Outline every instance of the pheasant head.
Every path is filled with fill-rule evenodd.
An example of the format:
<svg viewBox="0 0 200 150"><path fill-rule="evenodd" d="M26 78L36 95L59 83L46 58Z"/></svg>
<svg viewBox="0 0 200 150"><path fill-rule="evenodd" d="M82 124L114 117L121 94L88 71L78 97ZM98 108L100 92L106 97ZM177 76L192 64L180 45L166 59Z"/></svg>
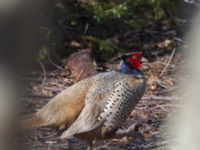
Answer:
<svg viewBox="0 0 200 150"><path fill-rule="evenodd" d="M133 52L135 53L131 53L123 55L122 54L121 61L119 67L119 71L126 74L131 74L136 77L141 78L145 77L144 76L142 71L141 70L141 57L142 53L140 52Z"/></svg>

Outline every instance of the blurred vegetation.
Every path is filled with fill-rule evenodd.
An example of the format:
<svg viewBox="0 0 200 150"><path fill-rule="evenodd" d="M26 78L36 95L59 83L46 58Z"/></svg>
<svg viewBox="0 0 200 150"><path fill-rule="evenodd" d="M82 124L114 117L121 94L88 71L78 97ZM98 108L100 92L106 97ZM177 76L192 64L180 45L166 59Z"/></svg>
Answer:
<svg viewBox="0 0 200 150"><path fill-rule="evenodd" d="M39 58L44 59L48 55L55 54L62 58L77 50L77 48L71 47L69 43L73 40L81 41L81 48L91 47L94 52L99 55L106 59L112 57L116 51L127 51L129 47L120 44L109 39L117 35L122 34L129 30L138 31L142 30L148 22L155 22L159 20L163 19L167 16L163 10L163 6L172 9L176 9L177 3L181 0L135 0L47 0L41 0L43 5L43 9L41 13L43 17L48 18L48 23L46 26L48 30L46 36L46 41L42 47L39 54Z"/></svg>
<svg viewBox="0 0 200 150"><path fill-rule="evenodd" d="M99 61L100 60L106 60L112 57L115 53L119 51L117 45L108 40L103 40L96 38L93 36L83 36L82 38L84 42L89 43L91 43L91 49L93 50L93 54L95 55L97 60ZM121 50L122 52L122 49ZM99 56L101 57L98 57Z"/></svg>

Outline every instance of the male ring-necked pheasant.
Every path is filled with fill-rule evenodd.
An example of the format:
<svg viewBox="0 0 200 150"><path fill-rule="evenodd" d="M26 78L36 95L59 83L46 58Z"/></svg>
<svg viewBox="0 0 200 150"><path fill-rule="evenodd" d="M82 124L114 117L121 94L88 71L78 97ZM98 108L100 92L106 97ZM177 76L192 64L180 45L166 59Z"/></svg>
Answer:
<svg viewBox="0 0 200 150"><path fill-rule="evenodd" d="M101 139L114 135L118 128L122 126L133 109L143 95L145 90L146 82L143 75L142 71L140 71L141 63L141 52L136 52L131 54L127 54L122 56L118 71L113 71L104 73L100 73L92 77L83 80L75 84L63 91L55 97L33 116L29 119L23 121L23 128L29 128L43 126L57 126L60 128L65 129L62 134L61 138L67 138L73 136L86 140Z"/></svg>

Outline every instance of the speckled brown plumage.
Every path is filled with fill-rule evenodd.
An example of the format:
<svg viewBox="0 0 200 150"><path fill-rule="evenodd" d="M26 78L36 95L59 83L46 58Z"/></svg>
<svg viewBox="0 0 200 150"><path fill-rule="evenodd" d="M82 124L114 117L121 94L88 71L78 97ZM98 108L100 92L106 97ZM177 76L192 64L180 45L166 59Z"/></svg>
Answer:
<svg viewBox="0 0 200 150"><path fill-rule="evenodd" d="M112 71L107 73L101 73L87 79L81 81L68 88L59 94L54 98L45 106L41 110L37 112L35 117L43 121L38 124L30 126L40 126L53 125L58 126L61 128L66 128L61 137L62 138L67 138L71 136L75 136L80 138L87 139L104 138L113 134L126 120L129 115L144 93L146 84L145 79L140 79L136 78L131 75L125 74L116 71Z"/></svg>

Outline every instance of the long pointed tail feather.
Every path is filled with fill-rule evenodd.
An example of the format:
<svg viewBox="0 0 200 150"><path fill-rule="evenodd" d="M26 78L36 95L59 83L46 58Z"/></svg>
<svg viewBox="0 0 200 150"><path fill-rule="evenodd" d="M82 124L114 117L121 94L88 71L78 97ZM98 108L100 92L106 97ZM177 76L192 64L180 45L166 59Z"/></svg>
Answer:
<svg viewBox="0 0 200 150"><path fill-rule="evenodd" d="M44 120L36 116L33 116L29 118L24 120L20 123L20 128L23 129L29 129L38 127L45 126L45 124L46 124Z"/></svg>

